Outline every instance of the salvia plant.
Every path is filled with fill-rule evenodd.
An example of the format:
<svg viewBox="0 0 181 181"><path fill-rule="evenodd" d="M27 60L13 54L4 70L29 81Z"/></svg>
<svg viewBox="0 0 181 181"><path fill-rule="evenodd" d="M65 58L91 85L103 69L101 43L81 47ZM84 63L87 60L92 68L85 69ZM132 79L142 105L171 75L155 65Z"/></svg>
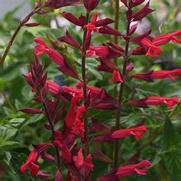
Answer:
<svg viewBox="0 0 181 181"><path fill-rule="evenodd" d="M150 2L143 0L115 0L118 9L120 4L123 4L125 13L124 17L119 18L119 9L115 20L103 16L96 11L96 7L101 4L100 0L49 0L37 2L33 11L22 22L19 28L25 25L30 27L39 25L35 23L28 23L30 17L35 14L46 17L46 13L51 9L56 9L68 6L81 6L84 13L78 17L70 12L61 12L60 15L77 27L82 34L82 39L77 39L67 30L64 35L55 40L48 36L49 43L39 36L35 38L35 46L33 50L34 60L31 64L29 70L24 76L34 95L33 101L37 104L37 107L26 107L21 109L22 112L33 114L42 114L45 120L44 125L50 136L45 143L33 143L33 148L26 160L19 169L23 174L30 172L31 176L36 177L52 179L56 181L87 181L91 180L104 181L114 181L121 180L134 174L145 175L152 165L149 160L141 158L139 153L133 155L123 162L121 147L123 139L129 139L126 137L133 137L132 142L139 142L143 135L149 130L145 123L141 120L130 127L126 127L121 124L122 113L126 117L126 109L144 110L149 107L158 106L165 106L168 111L180 103L180 99L176 96L170 97L164 97L153 94L148 96L135 98L137 93L132 89L132 95L127 96L127 89L131 89L129 86L131 81L138 79L143 82L152 82L156 79L166 79L176 80L181 73L181 68L169 70L152 70L140 72L134 72L135 65L131 58L137 56L156 58L161 55L162 51L161 46L170 43L176 44L181 42L181 30L157 35L152 34L151 28L140 34L136 33L137 28L140 21L154 11L150 6ZM87 65L87 59L94 59L99 63L95 70L108 76L107 85L111 80L112 87L111 91L102 87L90 85L89 72ZM43 55L48 56L51 62L57 65L57 72L61 72L71 80L74 85L69 85L53 81L49 79L44 64L41 60ZM66 44L76 50L81 61L77 63L70 62L65 54L60 51L60 45ZM98 170L97 161L103 162L108 168L94 179L92 175ZM102 114L106 112L114 118L109 122L102 122L96 118L96 114ZM105 37L114 37L114 40L109 38L104 43L96 44L93 42L95 33ZM42 163L52 164L54 170L48 171L41 168ZM118 28L119 20L125 24L125 30L121 32ZM13 38L0 62L3 63L13 40ZM111 149L111 154L105 149L107 144ZM113 29L112 23L117 23ZM166 116L169 123L169 115ZM107 119L103 115L102 119Z"/></svg>

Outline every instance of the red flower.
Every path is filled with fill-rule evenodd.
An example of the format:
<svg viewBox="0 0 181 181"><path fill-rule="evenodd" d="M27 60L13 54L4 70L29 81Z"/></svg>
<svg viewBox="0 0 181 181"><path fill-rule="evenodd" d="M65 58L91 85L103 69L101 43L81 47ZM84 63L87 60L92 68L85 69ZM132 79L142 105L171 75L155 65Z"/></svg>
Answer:
<svg viewBox="0 0 181 181"><path fill-rule="evenodd" d="M20 168L21 172L24 173L25 173L25 172L27 168L28 166L30 170L32 176L36 176L39 170L39 165L35 164L38 159L38 152L35 148L29 155L27 160Z"/></svg>
<svg viewBox="0 0 181 181"><path fill-rule="evenodd" d="M73 38L68 31L66 31L66 35L59 38L60 41L65 42L70 45L74 47L79 49L81 46L78 41Z"/></svg>
<svg viewBox="0 0 181 181"><path fill-rule="evenodd" d="M113 82L118 83L123 83L124 81L122 74L117 70L114 70L112 74L112 78Z"/></svg>
<svg viewBox="0 0 181 181"><path fill-rule="evenodd" d="M90 48L86 51L86 55L92 57L99 57L103 58L108 56L109 54L109 50L107 46L101 45L99 46L95 46L97 47L90 46Z"/></svg>
<svg viewBox="0 0 181 181"><path fill-rule="evenodd" d="M158 56L161 54L161 48L158 46L163 45L169 43L171 41L175 43L181 43L181 38L177 38L177 36L181 36L181 30L177 30L176 32L163 34L155 37L153 38L148 38L146 37L141 40L141 44L148 49L146 55L149 56L153 57Z"/></svg>
<svg viewBox="0 0 181 181"><path fill-rule="evenodd" d="M83 0L84 5L87 10L90 11L96 8L96 7L99 3L100 0Z"/></svg>
<svg viewBox="0 0 181 181"><path fill-rule="evenodd" d="M84 159L82 151L82 149L80 149L77 154L77 156L74 156L73 159L76 166L81 174L82 175L85 177L87 177L90 173L90 171L92 171L94 166L92 162L92 158L91 154L87 155L88 156Z"/></svg>
<svg viewBox="0 0 181 181"><path fill-rule="evenodd" d="M147 81L151 81L155 79L159 79L168 78L172 80L176 80L178 78L177 75L181 75L181 69L175 69L173 70L165 70L151 71L143 73L139 73L132 75L133 78L142 79Z"/></svg>
<svg viewBox="0 0 181 181"><path fill-rule="evenodd" d="M26 173L24 172L28 169L26 168L29 168L32 176L36 176L38 174L40 166L36 164L36 163L39 157L45 150L47 148L51 146L51 144L43 144L34 146L36 148L32 150L28 157L26 161L20 168L21 172L24 173Z"/></svg>
<svg viewBox="0 0 181 181"><path fill-rule="evenodd" d="M149 2L147 3L146 4L141 10L136 13L135 13L132 15L133 21L137 21L142 19L148 15L149 14L153 12L153 10L149 8Z"/></svg>
<svg viewBox="0 0 181 181"><path fill-rule="evenodd" d="M81 15L79 18L75 17L72 13L67 12L63 12L62 15L62 16L72 23L78 26L79 26L83 27L86 23L86 17Z"/></svg>
<svg viewBox="0 0 181 181"><path fill-rule="evenodd" d="M172 97L170 98L166 97L154 96L150 96L142 99L134 100L130 100L129 103L130 105L135 106L141 107L145 107L153 105L165 105L169 108L170 108L180 103L180 101L178 97Z"/></svg>
<svg viewBox="0 0 181 181"><path fill-rule="evenodd" d="M144 38L141 42L142 44L148 48L146 55L147 56L155 57L160 55L161 53L161 48L155 45L152 41L147 38Z"/></svg>
<svg viewBox="0 0 181 181"><path fill-rule="evenodd" d="M35 48L35 54L38 56L43 54L47 54L59 67L59 68L62 72L75 78L78 78L78 76L74 69L67 63L62 55L61 55L55 50L51 48L39 37L38 37L34 39L36 40L34 41L38 44Z"/></svg>
<svg viewBox="0 0 181 181"><path fill-rule="evenodd" d="M85 133L84 126L84 122L83 117L86 112L87 112L87 108L86 110L85 106L81 105L83 106L79 106L76 111L76 114L74 122L73 121L72 133L76 135L80 135L82 139L83 137L84 139L84 131Z"/></svg>
<svg viewBox="0 0 181 181"><path fill-rule="evenodd" d="M106 175L102 176L97 179L97 181L116 181L120 179L121 178L135 174L135 173L141 175L145 175L147 172L147 170L150 166L151 168L151 164L148 160L144 160L139 163L130 165L123 166L120 166L120 167L114 170Z"/></svg>
<svg viewBox="0 0 181 181"><path fill-rule="evenodd" d="M131 165L119 167L116 172L116 176L120 178L121 177L123 177L131 175L135 173L139 174L140 175L145 175L147 172L147 167L148 169L151 165L151 164L148 160L144 160L139 163Z"/></svg>
<svg viewBox="0 0 181 181"><path fill-rule="evenodd" d="M116 66L113 61L108 59L104 60L105 59L100 59L100 64L97 68L98 71L110 72L111 74L116 68Z"/></svg>
<svg viewBox="0 0 181 181"><path fill-rule="evenodd" d="M112 43L108 43L104 45L94 46L90 46L86 53L88 54L86 55L92 57L92 56L101 58L102 59L106 59L104 58L108 59L118 57L122 55L123 55L124 51L122 47L121 47L116 44Z"/></svg>
<svg viewBox="0 0 181 181"><path fill-rule="evenodd" d="M110 96L108 94L104 89L99 88L91 86L87 86L88 94L88 100L89 106L94 108L101 109L108 109L113 110L111 109L116 109L117 105L117 101ZM77 84L77 88L82 88L83 84L84 83L80 82Z"/></svg>
<svg viewBox="0 0 181 181"><path fill-rule="evenodd" d="M82 45L86 48L84 49L88 49L90 45L91 37L92 30L93 31L97 30L96 29L96 24L97 18L99 14L96 12L95 11L93 15L92 15L90 23L89 23L83 27L86 29L87 29L85 40L84 45Z"/></svg>
<svg viewBox="0 0 181 181"><path fill-rule="evenodd" d="M140 125L140 126L130 128L122 129L109 132L111 133L107 133L104 135L99 136L95 137L95 139L93 140L101 142L104 141L113 141L115 139L121 139L126 137L129 136L133 135L134 136L136 140L138 140L142 137L143 133L147 131L147 129L144 125Z"/></svg>

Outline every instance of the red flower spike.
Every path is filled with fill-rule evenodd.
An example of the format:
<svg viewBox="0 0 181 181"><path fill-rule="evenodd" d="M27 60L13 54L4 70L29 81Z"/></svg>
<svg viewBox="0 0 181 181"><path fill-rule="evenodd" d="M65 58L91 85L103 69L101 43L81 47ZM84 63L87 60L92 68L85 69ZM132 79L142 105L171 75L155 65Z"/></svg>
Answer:
<svg viewBox="0 0 181 181"><path fill-rule="evenodd" d="M87 177L93 169L94 166L92 162L92 158L91 154L87 155L86 159L84 159L82 151L82 149L80 149L77 154L77 156L74 156L73 159L76 166L82 176Z"/></svg>
<svg viewBox="0 0 181 181"><path fill-rule="evenodd" d="M121 130L112 131L103 135L98 136L94 138L94 140L100 142L105 141L107 142L112 141L116 139L122 139L129 136L134 136L136 140L138 140L142 137L143 133L147 131L147 128L143 125L139 125L141 126L131 127L133 128L119 129Z"/></svg>
<svg viewBox="0 0 181 181"><path fill-rule="evenodd" d="M59 8L67 6L75 5L77 3L81 1L79 0L46 0L45 5L46 6L52 8Z"/></svg>
<svg viewBox="0 0 181 181"><path fill-rule="evenodd" d="M116 181L120 180L120 178L126 177L134 174L143 175L144 175L147 173L147 169L152 166L151 165L151 164L148 160L144 160L139 163L130 165L122 166L103 176L99 177L96 181Z"/></svg>
<svg viewBox="0 0 181 181"><path fill-rule="evenodd" d="M130 100L128 103L133 106L141 107L154 106L155 104L155 106L159 105L157 106L161 105L165 105L169 108L171 108L177 104L181 103L180 102L179 98L177 97L172 97L170 98L166 97L154 96L150 96L142 99L134 100Z"/></svg>
<svg viewBox="0 0 181 181"><path fill-rule="evenodd" d="M74 78L78 78L78 76L74 69L66 62L62 55L61 55L55 50L51 48L39 37L38 37L34 39L36 40L34 41L38 44L35 48L35 53L38 57L39 56L43 54L47 54L49 57L50 58L58 65L60 70L64 73L73 77Z"/></svg>
<svg viewBox="0 0 181 181"><path fill-rule="evenodd" d="M88 12L89 11L90 11L96 8L96 7L99 3L100 0L83 0L84 5Z"/></svg>
<svg viewBox="0 0 181 181"><path fill-rule="evenodd" d="M135 13L132 15L133 21L137 21L142 19L148 15L149 14L153 12L155 10L150 9L149 6L149 1L139 12Z"/></svg>
<svg viewBox="0 0 181 181"><path fill-rule="evenodd" d="M123 83L124 81L122 74L117 70L114 70L112 74L112 81L116 83Z"/></svg>
<svg viewBox="0 0 181 181"><path fill-rule="evenodd" d="M78 41L73 38L68 31L66 31L66 35L59 38L58 40L66 43L74 47L75 48L79 49L81 46Z"/></svg>
<svg viewBox="0 0 181 181"><path fill-rule="evenodd" d="M142 73L138 73L131 76L134 78L140 79L148 81L153 81L155 79L161 79L168 78L172 80L177 80L178 76L177 78L177 75L181 75L181 69L176 69L172 70L165 70L151 71Z"/></svg>

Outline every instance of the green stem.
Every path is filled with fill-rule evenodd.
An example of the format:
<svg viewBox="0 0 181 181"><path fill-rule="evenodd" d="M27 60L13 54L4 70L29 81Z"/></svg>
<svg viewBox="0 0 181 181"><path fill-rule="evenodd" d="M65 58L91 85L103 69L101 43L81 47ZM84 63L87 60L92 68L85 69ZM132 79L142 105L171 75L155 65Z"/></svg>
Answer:
<svg viewBox="0 0 181 181"><path fill-rule="evenodd" d="M123 97L125 86L126 76L126 72L127 74L126 70L129 60L129 45L130 41L129 36L129 32L131 21L132 20L128 20L127 25L126 35L127 37L125 47L125 51L123 60L124 60L122 72L122 74L124 78L124 82L120 84L118 96L118 105L116 115L116 119L115 126L116 130L119 129L120 129L121 113ZM120 148L120 144L119 140L117 140L115 141L114 154L114 168L116 168L119 164L119 156Z"/></svg>
<svg viewBox="0 0 181 181"><path fill-rule="evenodd" d="M82 59L81 70L82 70L82 74L83 88L84 105L87 109L87 84L86 69L86 49L84 45L86 37L87 31L88 30L84 30L83 41ZM84 148L84 156L87 156L89 152L88 137L88 120L86 115L84 116L85 132ZM89 14L87 11L86 17L86 21L88 24L89 18Z"/></svg>

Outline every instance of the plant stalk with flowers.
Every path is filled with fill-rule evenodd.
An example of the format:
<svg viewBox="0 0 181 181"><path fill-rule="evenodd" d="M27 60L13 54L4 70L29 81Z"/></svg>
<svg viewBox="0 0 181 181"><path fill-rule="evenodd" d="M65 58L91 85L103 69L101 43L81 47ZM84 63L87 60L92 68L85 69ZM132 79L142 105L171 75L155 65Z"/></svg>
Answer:
<svg viewBox="0 0 181 181"><path fill-rule="evenodd" d="M152 81L156 79L161 79L168 78L175 81L181 73L181 69L153 71L137 73L130 75L134 68L133 63L129 57L141 55L152 57L156 57L161 54L161 50L160 46L171 42L176 43L180 43L181 29L175 32L154 36L151 35L151 29L140 35L135 34L139 21L154 11L150 7L150 3L143 0L127 0L115 1L118 8L119 2L123 3L126 8L126 32L120 32L117 25L114 29L110 25L114 21L109 18L100 19L100 14L94 11L100 2L100 0L69 0L65 1L61 0L48 0L43 3L38 1L40 7L43 13L43 8L50 8L54 9L72 5L81 4L86 13L77 17L69 12L60 13L63 17L75 25L81 28L83 35L81 42L77 40L67 31L65 35L60 37L52 44L62 43L66 43L79 52L81 63L80 69L81 73L78 72L56 48L53 48L40 37L35 38L36 45L33 52L35 59L30 66L30 71L23 76L31 87L34 94L34 101L42 108L33 108L27 107L20 110L23 112L33 114L43 114L47 121L45 124L46 129L51 132L51 137L47 143L37 143L20 169L24 173L28 170L30 170L31 175L35 177L52 178L56 181L60 181L64 180L71 181L87 181L92 180L92 172L96 172L96 168L95 161L98 160L111 165L105 174L97 176L96 181L117 181L133 174L145 175L151 164L149 160L139 160L139 154L136 159L136 163L132 163L130 159L126 165L121 163L120 159L121 153L119 140L132 136L138 141L148 129L144 123L140 122L132 127L126 128L120 125L123 106L129 106L146 108L150 106L160 106L165 105L170 109L181 102L178 97L149 96L138 99L134 99L123 101L127 83L132 79L141 79L147 81ZM111 81L118 87L118 95L114 98L103 88L89 85L89 73L86 67L86 61L88 57L95 58L99 65L96 70L105 72L112 75ZM58 66L58 70L67 76L71 77L75 84L75 86L61 85L48 79L48 77L41 60L41 55L46 55ZM102 111L108 111L115 116L115 127L111 127L92 119L91 112L93 110L97 112ZM94 45L91 40L95 33L113 36L115 37L115 42L109 42L99 45ZM93 147L94 143L107 144L115 143L113 151L114 155L112 159L104 151ZM49 162L56 166L55 173L40 170L39 160L41 156L44 162ZM118 44L119 39L124 40L125 44L124 47ZM117 8L116 17L116 21L119 19L118 10ZM134 47L130 46L134 43Z"/></svg>

